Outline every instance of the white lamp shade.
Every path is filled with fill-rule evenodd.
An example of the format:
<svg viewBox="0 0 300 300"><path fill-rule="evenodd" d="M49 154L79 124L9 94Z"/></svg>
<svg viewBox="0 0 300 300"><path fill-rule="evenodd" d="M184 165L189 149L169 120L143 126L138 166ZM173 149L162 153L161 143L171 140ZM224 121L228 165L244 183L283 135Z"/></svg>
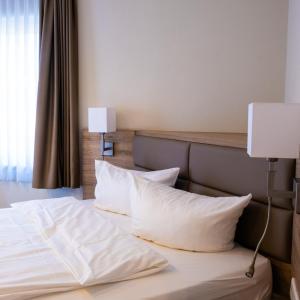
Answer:
<svg viewBox="0 0 300 300"><path fill-rule="evenodd" d="M89 132L101 132L99 133L115 132L116 130L116 113L114 109L113 108L103 107L99 107L97 108L89 108L88 111L88 126Z"/></svg>
<svg viewBox="0 0 300 300"><path fill-rule="evenodd" d="M300 132L300 104L292 103L250 103L248 109L248 129L247 152L251 157L278 158L299 158Z"/></svg>

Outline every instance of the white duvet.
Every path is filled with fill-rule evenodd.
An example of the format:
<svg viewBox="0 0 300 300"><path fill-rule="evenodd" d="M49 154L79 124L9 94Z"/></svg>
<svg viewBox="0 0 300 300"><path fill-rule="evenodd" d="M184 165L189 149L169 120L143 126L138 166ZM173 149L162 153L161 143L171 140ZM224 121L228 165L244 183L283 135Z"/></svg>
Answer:
<svg viewBox="0 0 300 300"><path fill-rule="evenodd" d="M109 220L95 212L93 208L86 206L76 199L69 197L55 199L31 201L14 204L12 209L0 209L0 299L12 300L19 299L31 299L36 296L53 292L69 290L91 285L125 280L140 277L160 271L167 266L167 261L153 250L132 236L115 225Z"/></svg>

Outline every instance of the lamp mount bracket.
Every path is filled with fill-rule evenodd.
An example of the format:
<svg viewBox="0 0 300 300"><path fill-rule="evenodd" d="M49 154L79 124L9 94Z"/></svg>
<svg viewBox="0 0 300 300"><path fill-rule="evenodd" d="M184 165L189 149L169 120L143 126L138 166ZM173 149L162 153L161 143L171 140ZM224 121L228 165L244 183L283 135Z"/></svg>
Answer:
<svg viewBox="0 0 300 300"><path fill-rule="evenodd" d="M114 154L114 143L111 141L105 141L105 135L103 132L101 135L100 148L100 152L102 157L107 156L112 157Z"/></svg>
<svg viewBox="0 0 300 300"><path fill-rule="evenodd" d="M277 190L273 188L274 186L274 181L276 170L275 166L278 159L274 158L267 158L268 164L268 189L267 193L269 197L275 197L289 199L293 199L293 206L295 209L296 213L300 214L300 198L299 200L300 194L300 178L295 178L293 184L293 190L291 191Z"/></svg>

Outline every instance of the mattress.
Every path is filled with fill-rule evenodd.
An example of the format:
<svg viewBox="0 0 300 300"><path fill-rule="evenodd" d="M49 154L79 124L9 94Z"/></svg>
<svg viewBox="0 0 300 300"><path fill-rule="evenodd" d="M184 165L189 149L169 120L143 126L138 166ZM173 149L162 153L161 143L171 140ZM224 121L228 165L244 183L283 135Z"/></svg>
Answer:
<svg viewBox="0 0 300 300"><path fill-rule="evenodd" d="M138 300L145 299L160 300L203 299L207 300L214 299L230 300L247 299L252 300L269 299L271 294L272 286L272 276L270 263L268 259L260 255L257 259L255 276L252 279L246 278L245 273L251 261L253 255L253 251L237 245L232 250L218 253L198 253L172 249L164 247L145 241L146 244L164 256L169 262L169 266L160 273L137 279L85 288L67 292L51 294L35 298L39 300L122 300ZM100 214L125 230L130 232L130 218L126 216L116 214L103 211L94 208ZM85 205L92 206L92 200L86 200Z"/></svg>

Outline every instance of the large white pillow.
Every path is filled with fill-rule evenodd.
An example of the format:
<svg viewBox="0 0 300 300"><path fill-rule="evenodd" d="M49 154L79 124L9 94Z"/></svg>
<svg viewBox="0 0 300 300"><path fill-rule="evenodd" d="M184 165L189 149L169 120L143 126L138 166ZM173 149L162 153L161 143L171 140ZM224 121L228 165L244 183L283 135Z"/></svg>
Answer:
<svg viewBox="0 0 300 300"><path fill-rule="evenodd" d="M95 170L97 181L95 192L95 199L94 205L101 209L122 214L130 215L130 200L133 187L133 176L141 176L150 180L173 186L177 179L179 172L179 168L174 168L156 171L146 172L125 169L117 167L107 162L95 160Z"/></svg>
<svg viewBox="0 0 300 300"><path fill-rule="evenodd" d="M142 178L134 177L135 193L132 194L131 210L133 234L140 237L168 247L193 251L210 252L224 251L233 248L236 225L244 209L248 204L251 198L251 194L243 197L213 197L203 196L187 192L149 181Z"/></svg>

